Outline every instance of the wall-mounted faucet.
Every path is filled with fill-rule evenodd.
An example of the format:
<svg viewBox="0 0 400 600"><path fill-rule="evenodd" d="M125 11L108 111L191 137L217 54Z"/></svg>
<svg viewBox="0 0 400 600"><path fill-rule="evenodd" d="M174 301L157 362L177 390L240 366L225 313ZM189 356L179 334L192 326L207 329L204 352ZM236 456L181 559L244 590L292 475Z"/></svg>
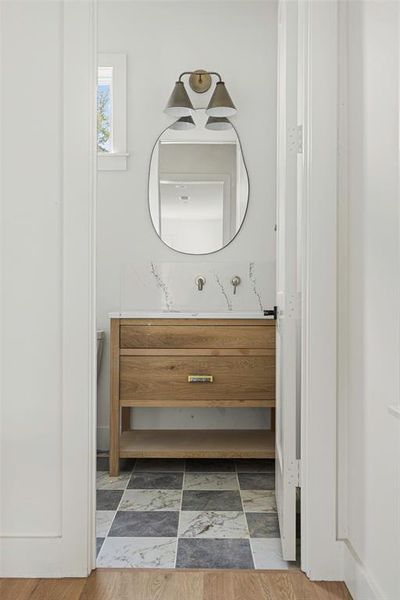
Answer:
<svg viewBox="0 0 400 600"><path fill-rule="evenodd" d="M196 286L197 284L198 291L202 291L206 282L206 281L205 277L201 276L197 276L195 280Z"/></svg>
<svg viewBox="0 0 400 600"><path fill-rule="evenodd" d="M232 285L234 289L233 291L234 295L236 294L236 290L238 285L240 285L241 281L240 277L236 275L237 276L232 277L231 282Z"/></svg>

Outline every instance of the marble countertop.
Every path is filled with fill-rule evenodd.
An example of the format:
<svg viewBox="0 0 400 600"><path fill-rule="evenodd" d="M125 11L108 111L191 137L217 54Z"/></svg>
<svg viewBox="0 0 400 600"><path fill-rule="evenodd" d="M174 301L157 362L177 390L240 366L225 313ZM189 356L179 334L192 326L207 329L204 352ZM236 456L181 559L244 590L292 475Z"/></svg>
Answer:
<svg viewBox="0 0 400 600"><path fill-rule="evenodd" d="M270 319L273 317L267 317L263 315L263 313L255 311L249 312L236 311L222 312L202 312L174 311L131 311L115 312L109 313L109 319L130 318L147 318L186 319L190 318L205 319Z"/></svg>

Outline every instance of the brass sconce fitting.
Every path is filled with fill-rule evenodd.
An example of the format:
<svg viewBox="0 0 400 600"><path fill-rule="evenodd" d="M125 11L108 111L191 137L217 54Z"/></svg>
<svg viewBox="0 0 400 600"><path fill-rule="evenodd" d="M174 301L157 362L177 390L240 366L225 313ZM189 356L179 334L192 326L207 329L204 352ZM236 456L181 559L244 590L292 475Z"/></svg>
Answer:
<svg viewBox="0 0 400 600"><path fill-rule="evenodd" d="M182 78L189 75L188 83L191 89L198 94L202 94L208 91L212 85L212 81L213 76L218 77L213 94L207 107L206 112L209 117L220 118L225 118L231 116L236 113L236 108L228 92L220 74L215 72L198 69L194 71L186 71L181 73L175 84L174 88L166 106L165 111L170 116L179 118L192 116L194 109L191 101L188 95Z"/></svg>

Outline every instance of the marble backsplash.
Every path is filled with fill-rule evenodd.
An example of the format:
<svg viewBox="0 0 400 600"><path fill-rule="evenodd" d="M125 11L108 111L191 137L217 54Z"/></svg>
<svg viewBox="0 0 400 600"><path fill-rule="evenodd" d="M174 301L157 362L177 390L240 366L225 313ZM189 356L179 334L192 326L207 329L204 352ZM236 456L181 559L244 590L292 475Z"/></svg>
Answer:
<svg viewBox="0 0 400 600"><path fill-rule="evenodd" d="M120 312L133 310L178 312L176 311L203 312L260 311L272 308L275 303L275 263L262 261L247 262L243 261L221 262L150 262L130 263L121 265ZM199 291L195 281L197 276L203 276L206 281L203 290ZM235 293L230 280L236 275L242 280Z"/></svg>

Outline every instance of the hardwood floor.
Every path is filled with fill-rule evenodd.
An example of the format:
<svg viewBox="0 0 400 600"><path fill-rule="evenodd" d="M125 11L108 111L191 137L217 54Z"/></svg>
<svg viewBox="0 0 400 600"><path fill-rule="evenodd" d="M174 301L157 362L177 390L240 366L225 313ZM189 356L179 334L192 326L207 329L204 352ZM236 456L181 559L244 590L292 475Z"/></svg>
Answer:
<svg viewBox="0 0 400 600"><path fill-rule="evenodd" d="M0 579L0 600L352 600L344 583L332 582L310 582L304 574L299 571L203 571L108 569L97 569L86 579Z"/></svg>

